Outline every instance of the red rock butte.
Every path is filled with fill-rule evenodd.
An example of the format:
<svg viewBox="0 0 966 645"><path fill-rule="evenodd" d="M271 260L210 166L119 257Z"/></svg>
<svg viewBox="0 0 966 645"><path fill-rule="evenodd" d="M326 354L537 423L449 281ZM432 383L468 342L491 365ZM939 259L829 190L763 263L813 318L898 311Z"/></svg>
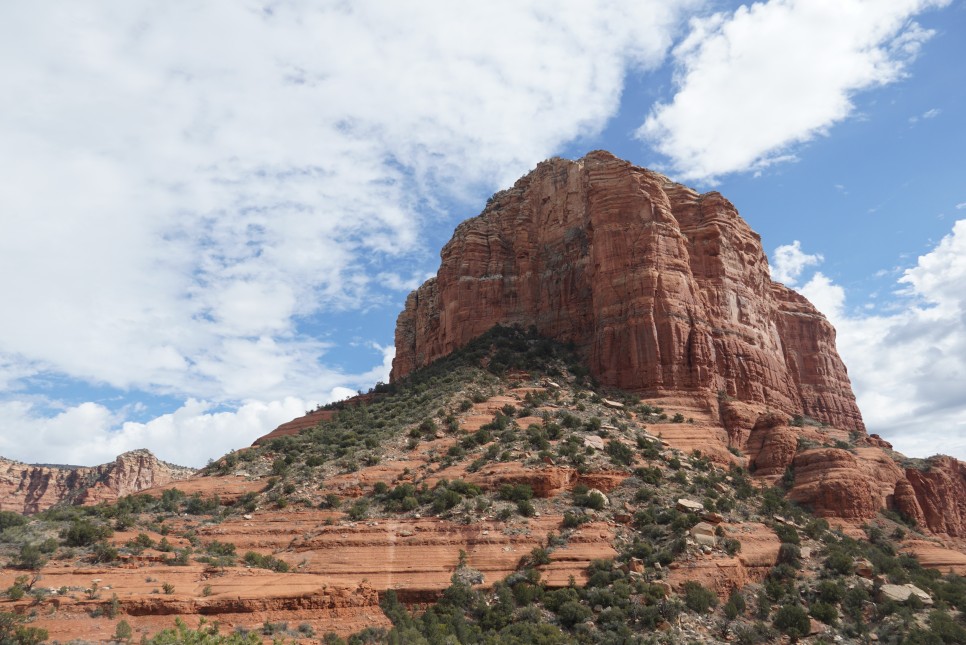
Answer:
<svg viewBox="0 0 966 645"><path fill-rule="evenodd" d="M649 396L683 395L705 400L708 410L716 410L719 397L741 401L791 414L803 414L838 427L865 432L845 366L835 348L835 328L803 296L772 280L760 240L726 198L715 192L703 194L600 150L574 161L557 158L543 162L511 188L495 194L481 214L460 224L442 251L439 272L410 295L397 321L392 379L397 379L453 351L498 323L534 327L541 335L574 345L600 383Z"/></svg>

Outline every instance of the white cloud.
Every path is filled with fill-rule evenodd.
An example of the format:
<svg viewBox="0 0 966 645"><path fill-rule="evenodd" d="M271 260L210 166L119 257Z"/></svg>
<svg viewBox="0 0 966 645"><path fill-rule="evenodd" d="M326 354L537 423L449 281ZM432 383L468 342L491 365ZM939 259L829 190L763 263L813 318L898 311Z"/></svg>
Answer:
<svg viewBox="0 0 966 645"><path fill-rule="evenodd" d="M921 119L925 120L935 118L941 113L941 109L933 108L928 110L921 115L917 115L909 118L909 123L916 123Z"/></svg>
<svg viewBox="0 0 966 645"><path fill-rule="evenodd" d="M790 286L794 285L803 271L810 266L816 266L822 262L823 258L821 254L807 254L801 251L800 241L796 240L791 244L778 246L773 253L770 265L772 279Z"/></svg>
<svg viewBox="0 0 966 645"><path fill-rule="evenodd" d="M909 19L926 8L947 5L949 0L839 0L831 3L811 0L772 0L739 7L735 12L691 19L691 34L675 48L674 55L679 68L676 80L677 91L671 102L655 105L637 134L670 159L672 167L685 179L711 180L726 173L759 168L787 155L787 147L821 135L853 113L852 96L863 90L902 79L906 65L932 34Z"/></svg>
<svg viewBox="0 0 966 645"><path fill-rule="evenodd" d="M179 409L144 423L125 422L105 406L88 402L72 407L52 416L24 401L0 402L0 423L5 428L0 440L0 454L17 454L20 459L28 462L65 463L91 465L109 462L119 454L134 449L148 447L160 458L173 463L196 467L204 466L208 459L247 445L278 425L302 414L316 404L294 397L288 397L280 401L246 403L232 411L211 411L212 403L190 399ZM78 445L78 437L84 440Z"/></svg>
<svg viewBox="0 0 966 645"><path fill-rule="evenodd" d="M616 111L626 70L654 67L663 61L684 11L700 2L569 3L553 5L512 0L465 5L446 2L332 2L266 4L117 2L82 8L75 3L5 4L0 9L0 176L0 274L14 278L0 281L0 383L9 391L40 370L98 384L222 403L234 401L306 399L358 381L324 365L328 345L299 331L299 321L369 304L382 290L408 289L425 253L423 227L442 216L434 210L440 199L474 196L508 182L568 141L598 132ZM74 413L99 428L109 422L78 406ZM42 420L35 409L22 419Z"/></svg>
<svg viewBox="0 0 966 645"><path fill-rule="evenodd" d="M105 463L120 453L139 448L148 448L162 459L178 464L199 467L231 450L246 446L279 425L301 415L318 404L354 396L358 389L379 381L387 382L395 350L393 346L370 345L383 356L380 364L365 373L354 375L331 374L321 401L289 396L277 400L247 401L228 409L214 410L215 402L190 398L178 409L145 422L126 421L131 411L142 412L145 406L136 402L131 408L114 411L102 404L90 402L67 406L33 397L24 397L16 400L0 401L0 455L14 456L21 461L89 465ZM49 412L50 407L58 410L53 414Z"/></svg>
<svg viewBox="0 0 966 645"><path fill-rule="evenodd" d="M833 320L839 319L843 314L845 303L845 293L842 287L834 284L827 276L820 272L816 272L799 290L820 311Z"/></svg>
<svg viewBox="0 0 966 645"><path fill-rule="evenodd" d="M966 283L966 220L959 220L934 249L919 258L916 266L905 270L898 282L901 307L888 313L869 315L850 313L846 308L844 290L817 272L801 290L831 321L837 329L838 348L847 366L860 407L870 432L877 432L893 443L897 450L912 456L925 456L941 452L966 459L966 329L966 292L961 286Z"/></svg>
<svg viewBox="0 0 966 645"><path fill-rule="evenodd" d="M314 364L325 347L297 333L296 317L361 305L369 288L408 289L413 279L371 279L381 265L421 249L419 200L508 181L567 140L600 129L617 107L626 68L661 62L683 6L652 2L625 9L601 6L591 14L583 3L546 10L540 3L489 3L467 7L444 3L291 3L269 6L124 3L82 11L67 1L41 10L25 5L4 7L0 62L1 172L0 272L19 278L1 283L0 356L19 356L78 378L216 399L265 396L275 374ZM259 369L238 371L251 358Z"/></svg>
<svg viewBox="0 0 966 645"><path fill-rule="evenodd" d="M962 202L957 204L956 204L955 208L958 210L962 210L966 209L966 202Z"/></svg>

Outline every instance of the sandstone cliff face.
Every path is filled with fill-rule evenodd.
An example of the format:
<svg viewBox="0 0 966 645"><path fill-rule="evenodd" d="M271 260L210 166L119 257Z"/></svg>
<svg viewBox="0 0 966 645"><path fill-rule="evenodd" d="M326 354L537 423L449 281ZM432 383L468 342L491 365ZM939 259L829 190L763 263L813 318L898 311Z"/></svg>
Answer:
<svg viewBox="0 0 966 645"><path fill-rule="evenodd" d="M594 375L604 384L652 395L683 393L707 397L710 406L719 392L740 401L764 404L789 414L804 414L843 428L865 430L843 364L835 350L835 332L826 319L802 297L770 279L767 261L759 240L729 202L717 193L699 194L664 177L599 151L576 161L557 159L544 162L510 189L494 196L482 214L461 224L443 250L438 275L411 294L397 322L393 380L456 349L497 323L535 326L540 334L576 345Z"/></svg>
<svg viewBox="0 0 966 645"><path fill-rule="evenodd" d="M905 475L909 485L896 486L896 508L935 533L942 533L957 537L966 537L966 464L946 455L929 459L927 470L906 469Z"/></svg>
<svg viewBox="0 0 966 645"><path fill-rule="evenodd" d="M83 505L92 505L103 501L111 502L124 495L136 493L148 488L187 478L196 471L192 469L171 465L159 460L148 450L135 450L120 455L113 462L90 468L84 467L75 468L31 465L0 458L0 510L8 510L28 514L40 512L62 501Z"/></svg>

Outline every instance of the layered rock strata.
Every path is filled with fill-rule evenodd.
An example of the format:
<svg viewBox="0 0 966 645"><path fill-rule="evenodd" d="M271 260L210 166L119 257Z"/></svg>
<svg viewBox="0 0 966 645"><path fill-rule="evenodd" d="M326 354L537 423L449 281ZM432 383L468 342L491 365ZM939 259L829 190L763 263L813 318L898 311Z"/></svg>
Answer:
<svg viewBox="0 0 966 645"><path fill-rule="evenodd" d="M933 532L961 538L966 537L966 464L948 456L940 456L929 459L923 469L907 468L905 472L905 479L909 485L897 486L895 504L898 510L921 526L926 527Z"/></svg>
<svg viewBox="0 0 966 645"><path fill-rule="evenodd" d="M598 150L577 161L554 159L542 163L508 190L495 194L481 214L462 223L442 251L439 273L410 295L397 323L392 378L397 379L445 355L499 323L534 327L541 335L574 344L601 383L653 396L683 393L705 397L710 408L718 395L772 407L788 414L804 414L840 427L865 431L844 366L835 349L835 329L806 299L771 279L760 239L719 193L702 194Z"/></svg>
<svg viewBox="0 0 966 645"><path fill-rule="evenodd" d="M158 460L149 450L134 450L118 456L113 462L93 467L75 467L27 464L0 458L0 509L29 514L40 512L60 502L87 505L114 501L121 497L153 487L184 479L195 473L194 469L177 466Z"/></svg>

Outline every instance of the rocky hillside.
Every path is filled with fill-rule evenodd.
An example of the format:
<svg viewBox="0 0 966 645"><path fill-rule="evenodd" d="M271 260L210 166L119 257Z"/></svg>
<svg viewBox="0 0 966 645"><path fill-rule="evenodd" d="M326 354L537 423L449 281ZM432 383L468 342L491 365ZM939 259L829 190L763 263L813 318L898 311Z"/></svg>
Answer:
<svg viewBox="0 0 966 645"><path fill-rule="evenodd" d="M442 251L439 272L409 297L397 324L393 378L398 378L454 350L498 323L534 327L538 334L574 345L600 383L649 396L680 394L703 397L712 407L719 393L746 403L766 404L789 415L802 414L845 429L864 430L845 368L835 349L835 332L826 319L803 297L771 279L760 239L719 193L702 194L598 150L577 161L554 159L542 163L508 190L495 194L481 214L462 223Z"/></svg>
<svg viewBox="0 0 966 645"><path fill-rule="evenodd" d="M410 295L397 323L394 380L451 352L497 324L517 325L574 347L598 382L654 399L684 402L708 420L709 432L690 430L692 443L720 456L729 449L748 454L752 472L774 480L792 470L800 475L792 496L823 515L867 519L886 507L907 514L937 532L966 537L965 467L954 460L936 460L928 473L904 467L882 451L892 447L866 433L845 368L835 348L835 329L804 297L772 280L759 238L720 193L699 194L662 176L598 150L577 161L554 159L542 163L510 189L494 195L480 215L461 223L442 252L439 273ZM858 448L850 453L831 442L847 439L854 431ZM822 427L839 428L840 437Z"/></svg>
<svg viewBox="0 0 966 645"><path fill-rule="evenodd" d="M187 478L196 471L158 460L149 450L134 450L118 456L113 462L93 467L77 467L25 464L0 457L0 510L29 514L40 512L62 502L86 505L116 501L119 497L132 494L148 488Z"/></svg>
<svg viewBox="0 0 966 645"><path fill-rule="evenodd" d="M825 487L808 472L808 455L835 450L855 457L878 450L883 467L901 458L862 434L785 419L753 429L746 454L720 449L729 435L693 398L649 399L594 383L577 357L558 344L514 329L497 328L469 342L464 348L358 402L328 408L324 421L223 456L200 475L94 507L55 507L30 519L0 512L0 556L8 564L0 574L0 609L60 642L108 640L122 628L159 645L195 638L170 631L176 618L193 628L219 622L224 643L284 642L367 643L475 643L780 642L781 634L851 643L868 642L872 632L883 642L966 632L956 621L966 601L966 559L960 541L889 509L846 519L816 517L791 499ZM791 447L791 473L749 475L751 463L780 463L784 444L758 440L794 432L808 439ZM919 473L938 482L945 465L935 462Z"/></svg>
<svg viewBox="0 0 966 645"><path fill-rule="evenodd" d="M0 640L80 642L139 639L148 644L286 642L443 644L734 643L966 643L966 466L952 458L908 459L865 430L828 322L804 298L771 280L758 238L720 194L702 195L600 151L578 161L550 160L490 201L482 214L460 225L442 254L440 273L410 296L397 324L397 349L391 384L292 421L185 480L160 482L161 465L144 453L97 469L62 470L25 466L10 480L15 512L0 511Z"/></svg>

